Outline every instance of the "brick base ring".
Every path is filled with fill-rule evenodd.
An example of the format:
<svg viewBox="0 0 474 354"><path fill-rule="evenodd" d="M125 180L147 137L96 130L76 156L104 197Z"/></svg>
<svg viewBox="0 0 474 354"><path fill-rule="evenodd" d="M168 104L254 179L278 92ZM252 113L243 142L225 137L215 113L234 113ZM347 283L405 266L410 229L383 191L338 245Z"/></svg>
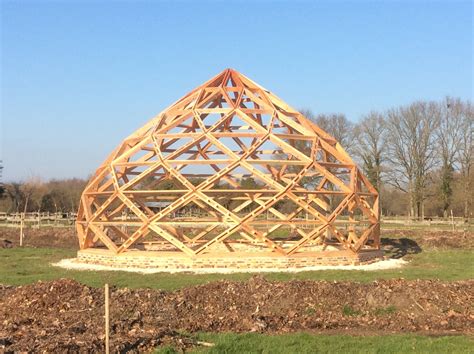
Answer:
<svg viewBox="0 0 474 354"><path fill-rule="evenodd" d="M249 269L288 269L292 268L299 269L307 267L345 265L363 265L373 263L383 259L383 250L363 250L356 254L352 252L343 250L300 253L289 256L276 256L270 253L237 253L230 255L202 255L191 257L175 252L145 251L130 251L120 254L116 254L111 251L103 249L86 249L78 251L77 259L79 263L102 265L119 268L133 268L142 269L156 268L165 270L174 269L187 269L222 268L242 270Z"/></svg>

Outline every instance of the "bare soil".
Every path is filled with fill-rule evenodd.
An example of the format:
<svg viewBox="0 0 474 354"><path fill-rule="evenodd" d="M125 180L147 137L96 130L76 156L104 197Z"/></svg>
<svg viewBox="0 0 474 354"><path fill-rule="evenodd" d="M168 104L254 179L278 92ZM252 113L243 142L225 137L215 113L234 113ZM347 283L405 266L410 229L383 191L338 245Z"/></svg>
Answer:
<svg viewBox="0 0 474 354"><path fill-rule="evenodd" d="M383 241L385 239L389 241L402 240L407 240L411 241L411 244L416 243L419 247L442 248L467 249L474 249L474 233L471 231L466 232L460 231L442 231L420 230L382 230L381 236ZM410 242L405 241L406 244Z"/></svg>
<svg viewBox="0 0 474 354"><path fill-rule="evenodd" d="M274 333L305 331L324 333L370 334L415 332L426 334L474 334L474 280L451 282L444 282L429 280L382 280L364 284L351 282L304 281L275 282L256 276L245 282L220 281L169 292L145 289L112 288L111 293L111 345L114 351L150 351L158 345L169 344L182 348L196 345L191 333L202 331L215 332L251 332ZM0 352L36 351L55 352L103 352L103 329L104 323L103 290L86 286L72 280L62 279L50 282L42 282L20 287L0 286Z"/></svg>
<svg viewBox="0 0 474 354"><path fill-rule="evenodd" d="M24 228L24 234L23 245L27 247L43 247L66 248L78 249L78 241L74 227L43 227L39 228L33 227ZM19 237L20 229L11 227L0 227L0 248L10 248L19 246Z"/></svg>
<svg viewBox="0 0 474 354"><path fill-rule="evenodd" d="M393 251L401 256L411 253L420 253L422 247L439 248L455 248L474 249L474 233L458 231L454 232L446 231L414 230L382 230L382 245L389 251ZM39 229L34 227L30 227L25 229L24 245L28 247L51 247L77 249L78 247L76 232L74 227L42 227ZM19 246L19 228L5 227L0 227L0 248L9 248Z"/></svg>

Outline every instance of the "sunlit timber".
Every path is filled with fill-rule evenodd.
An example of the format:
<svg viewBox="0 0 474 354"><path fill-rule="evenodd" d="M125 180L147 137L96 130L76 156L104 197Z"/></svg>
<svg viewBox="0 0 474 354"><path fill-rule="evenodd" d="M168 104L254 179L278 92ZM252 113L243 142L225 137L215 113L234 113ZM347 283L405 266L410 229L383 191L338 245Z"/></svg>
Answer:
<svg viewBox="0 0 474 354"><path fill-rule="evenodd" d="M76 225L81 250L102 249L113 254L147 252L154 257L160 257L160 252L194 258L216 256L222 257L251 256L261 253L277 257L315 256L320 253L338 250L353 254L379 249L379 209L378 193L335 139L269 91L232 69L227 69L176 102L124 140L96 171L83 192Z"/></svg>

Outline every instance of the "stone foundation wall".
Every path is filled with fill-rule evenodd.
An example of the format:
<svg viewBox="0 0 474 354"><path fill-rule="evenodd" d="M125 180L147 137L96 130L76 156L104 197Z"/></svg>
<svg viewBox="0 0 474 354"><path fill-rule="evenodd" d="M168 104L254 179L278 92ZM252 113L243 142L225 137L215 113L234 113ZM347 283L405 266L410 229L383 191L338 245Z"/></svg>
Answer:
<svg viewBox="0 0 474 354"><path fill-rule="evenodd" d="M248 269L267 269L272 268L281 269L310 267L324 265L360 265L373 263L383 259L383 251L366 251L355 255L346 251L322 253L320 255L310 256L299 255L295 256L260 256L251 255L227 256L223 257L215 256L211 256L189 257L181 255L160 255L156 252L152 255L142 252L133 252L117 255L109 251L101 250L91 249L89 250L82 250L78 252L77 260L82 263L91 264L97 264L120 268L148 268L181 269L219 268Z"/></svg>

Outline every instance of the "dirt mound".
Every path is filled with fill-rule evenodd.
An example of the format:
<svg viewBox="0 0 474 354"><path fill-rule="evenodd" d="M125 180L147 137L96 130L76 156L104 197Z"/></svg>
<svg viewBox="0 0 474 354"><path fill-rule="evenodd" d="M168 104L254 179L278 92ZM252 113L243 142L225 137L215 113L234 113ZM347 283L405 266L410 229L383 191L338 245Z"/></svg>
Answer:
<svg viewBox="0 0 474 354"><path fill-rule="evenodd" d="M0 287L0 319L0 353L3 348L7 352L29 351L40 352L104 352L104 323L103 290L85 286L73 280L62 279L57 281L47 282L38 282L33 285L18 287ZM154 305L159 304L160 292L155 292L156 297L146 297L145 301L139 299L139 292L127 292L128 296L125 302L121 303L119 299L121 290L115 289L112 293L114 308L118 310L118 306L123 306L123 311L119 315L116 311L112 311L112 346L115 351L135 351L150 350L160 345L170 343L176 346L186 345L186 338L173 331L163 323L158 322L152 327L136 321L134 316L141 316L140 312L133 312L134 303L137 302L139 307L145 302L156 301ZM128 315L127 310L133 311Z"/></svg>
<svg viewBox="0 0 474 354"><path fill-rule="evenodd" d="M29 247L45 247L68 248L78 249L78 242L75 230L73 227L42 227L38 229L33 227L24 228L24 235L23 245ZM19 246L19 234L20 230L19 228L5 227L0 227L0 248L10 248Z"/></svg>
<svg viewBox="0 0 474 354"><path fill-rule="evenodd" d="M364 284L349 282L306 281L272 282L257 276L245 282L221 281L171 292L143 289L136 290L113 288L111 294L111 344L115 351L122 350L146 351L164 343L171 343L181 347L195 344L192 339L179 334L178 331L196 332L201 331L267 332L271 333L307 330L321 332L352 333L408 332L443 333L472 333L474 318L472 305L474 298L474 281L445 282L425 280L412 281L400 280L385 280ZM103 351L103 289L92 288L70 280L63 279L51 282L43 282L21 287L0 286L0 350L13 351Z"/></svg>
<svg viewBox="0 0 474 354"><path fill-rule="evenodd" d="M449 248L470 249L474 249L474 233L470 232L451 232L426 232L423 236L422 241L422 245L431 247L442 248Z"/></svg>
<svg viewBox="0 0 474 354"><path fill-rule="evenodd" d="M416 253L423 248L438 248L461 249L474 249L474 232L450 231L411 230L382 230L382 244L391 245L407 253Z"/></svg>

